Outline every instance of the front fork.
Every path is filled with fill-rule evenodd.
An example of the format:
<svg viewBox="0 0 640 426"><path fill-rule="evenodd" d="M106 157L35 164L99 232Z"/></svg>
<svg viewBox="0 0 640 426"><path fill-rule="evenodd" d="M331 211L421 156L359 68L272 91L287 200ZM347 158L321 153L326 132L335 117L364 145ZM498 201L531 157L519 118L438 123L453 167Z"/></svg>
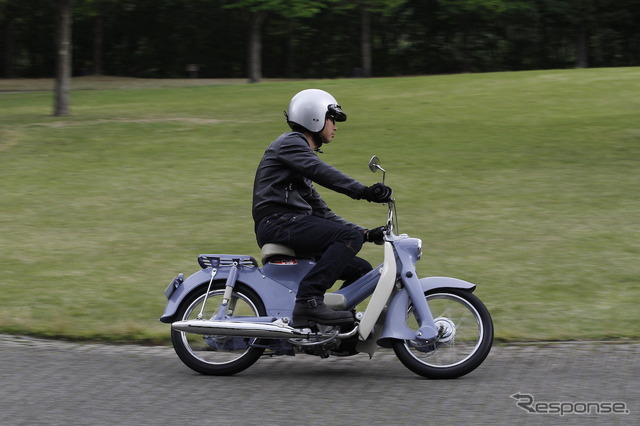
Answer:
<svg viewBox="0 0 640 426"><path fill-rule="evenodd" d="M400 274L400 278L406 290L412 305L416 319L420 325L416 334L416 340L424 341L426 343L432 343L438 340L438 331L433 321L433 317L423 290L415 270L413 266L414 262L407 262L408 266L402 261L402 271Z"/></svg>
<svg viewBox="0 0 640 426"><path fill-rule="evenodd" d="M425 343L434 343L438 338L438 331L436 328L432 314L426 299L420 282L414 270L405 270L403 267L401 278L414 309L414 313L419 325L419 329L415 332L416 340L425 341Z"/></svg>

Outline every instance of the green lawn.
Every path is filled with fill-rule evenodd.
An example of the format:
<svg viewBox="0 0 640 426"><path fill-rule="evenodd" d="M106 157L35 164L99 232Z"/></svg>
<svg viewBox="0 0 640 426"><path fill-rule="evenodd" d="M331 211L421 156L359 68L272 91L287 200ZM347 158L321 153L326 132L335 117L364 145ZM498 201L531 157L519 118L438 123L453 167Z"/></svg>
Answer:
<svg viewBox="0 0 640 426"><path fill-rule="evenodd" d="M198 253L237 252L258 256L250 213L252 175L265 147L286 128L282 113L292 95L306 87L324 88L334 94L350 117L340 124L336 140L324 149L323 159L369 185L382 176L370 174L365 164L373 153L380 156L397 198L401 231L423 239L426 252L419 266L420 275L452 276L478 283L477 293L493 313L497 338L504 341L610 339L640 338L640 193L640 67L375 79L269 82L256 85L132 80L124 85L101 79L76 81L71 117L52 118L52 92L0 93L0 332L80 339L167 342L169 327L157 321L164 308L164 288L177 272L194 273ZM371 227L384 224L385 208L320 189L334 210L349 220ZM42 81L0 81L0 90L41 88ZM361 251L373 264L382 261L380 247L371 245Z"/></svg>

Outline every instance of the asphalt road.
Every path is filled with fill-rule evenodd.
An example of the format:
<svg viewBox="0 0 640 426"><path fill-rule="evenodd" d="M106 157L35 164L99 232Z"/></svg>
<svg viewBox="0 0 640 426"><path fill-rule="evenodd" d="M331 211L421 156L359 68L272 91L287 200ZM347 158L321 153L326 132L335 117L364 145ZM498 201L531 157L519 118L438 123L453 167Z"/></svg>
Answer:
<svg viewBox="0 0 640 426"><path fill-rule="evenodd" d="M390 350L379 350L371 360L366 356L321 359L305 355L263 359L243 373L230 377L211 377L198 375L184 366L170 348L81 344L0 335L0 425L173 425L180 424L227 425L273 425L328 424L332 425L461 424L561 424L640 425L640 343L573 343L495 347L483 365L467 376L456 380L436 381L420 378L402 366Z"/></svg>

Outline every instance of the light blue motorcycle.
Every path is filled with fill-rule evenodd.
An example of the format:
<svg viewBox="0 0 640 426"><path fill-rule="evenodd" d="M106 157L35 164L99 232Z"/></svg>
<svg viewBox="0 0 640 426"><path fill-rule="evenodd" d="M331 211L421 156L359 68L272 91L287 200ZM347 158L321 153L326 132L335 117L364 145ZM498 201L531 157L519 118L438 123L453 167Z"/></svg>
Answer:
<svg viewBox="0 0 640 426"><path fill-rule="evenodd" d="M187 366L200 373L211 375L231 375L245 370L263 356L291 355L302 353L323 357L352 355L366 352L371 358L379 347L391 347L401 362L414 373L431 379L451 379L470 373L482 363L491 349L493 338L493 325L489 311L473 293L477 285L459 279L444 277L418 278L414 264L422 257L422 241L397 232L396 206L393 200L388 203L388 214L383 248L384 260L382 264L348 286L325 295L325 303L336 310L353 310L356 320L353 326L342 327L315 325L302 329L289 326L299 282L315 264L313 259L299 257L288 247L271 244L264 245L261 255L262 268L253 257L246 255L204 254L197 258L202 269L185 279L180 273L164 291L168 301L160 321L171 324L171 338L176 353ZM384 171L375 155L368 164L371 171ZM363 312L356 312L356 308L370 297Z"/></svg>

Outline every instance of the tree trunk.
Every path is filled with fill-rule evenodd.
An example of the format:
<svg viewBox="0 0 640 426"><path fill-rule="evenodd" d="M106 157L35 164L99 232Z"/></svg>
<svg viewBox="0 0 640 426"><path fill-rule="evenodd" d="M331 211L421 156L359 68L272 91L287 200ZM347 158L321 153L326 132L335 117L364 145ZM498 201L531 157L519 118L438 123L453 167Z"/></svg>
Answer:
<svg viewBox="0 0 640 426"><path fill-rule="evenodd" d="M104 74L103 63L103 33L104 29L103 20L103 12L99 11L95 22L94 30L93 51L93 74L97 76L101 76Z"/></svg>
<svg viewBox="0 0 640 426"><path fill-rule="evenodd" d="M462 34L461 43L461 52L462 70L465 74L471 72L471 55L469 46L469 42L471 29L471 23L473 19L470 15L466 13L462 13L460 20L460 26Z"/></svg>
<svg viewBox="0 0 640 426"><path fill-rule="evenodd" d="M295 71L295 24L294 20L290 18L287 25L286 48L286 63L285 76L288 78L293 78Z"/></svg>
<svg viewBox="0 0 640 426"><path fill-rule="evenodd" d="M73 0L57 0L56 5L58 9L58 31L56 44L57 54L57 64L55 89L54 116L65 116L70 114L70 82L71 78L72 20L72 12Z"/></svg>
<svg viewBox="0 0 640 426"><path fill-rule="evenodd" d="M2 76L5 78L13 78L14 53L14 42L13 31L14 27L13 18L10 16L5 16L5 24L4 33L5 47L3 61L3 69Z"/></svg>
<svg viewBox="0 0 640 426"><path fill-rule="evenodd" d="M248 60L249 82L254 83L258 82L262 79L261 60L261 33L262 25L266 16L266 11L258 11L256 12L250 12L250 30L249 39Z"/></svg>
<svg viewBox="0 0 640 426"><path fill-rule="evenodd" d="M577 59L576 64L577 68L588 68L588 57L587 34L587 25L583 22L581 22L578 27L577 40Z"/></svg>
<svg viewBox="0 0 640 426"><path fill-rule="evenodd" d="M371 29L371 25L370 12L364 7L360 9L361 25L361 45L362 67L362 75L365 77L372 77L372 52Z"/></svg>

